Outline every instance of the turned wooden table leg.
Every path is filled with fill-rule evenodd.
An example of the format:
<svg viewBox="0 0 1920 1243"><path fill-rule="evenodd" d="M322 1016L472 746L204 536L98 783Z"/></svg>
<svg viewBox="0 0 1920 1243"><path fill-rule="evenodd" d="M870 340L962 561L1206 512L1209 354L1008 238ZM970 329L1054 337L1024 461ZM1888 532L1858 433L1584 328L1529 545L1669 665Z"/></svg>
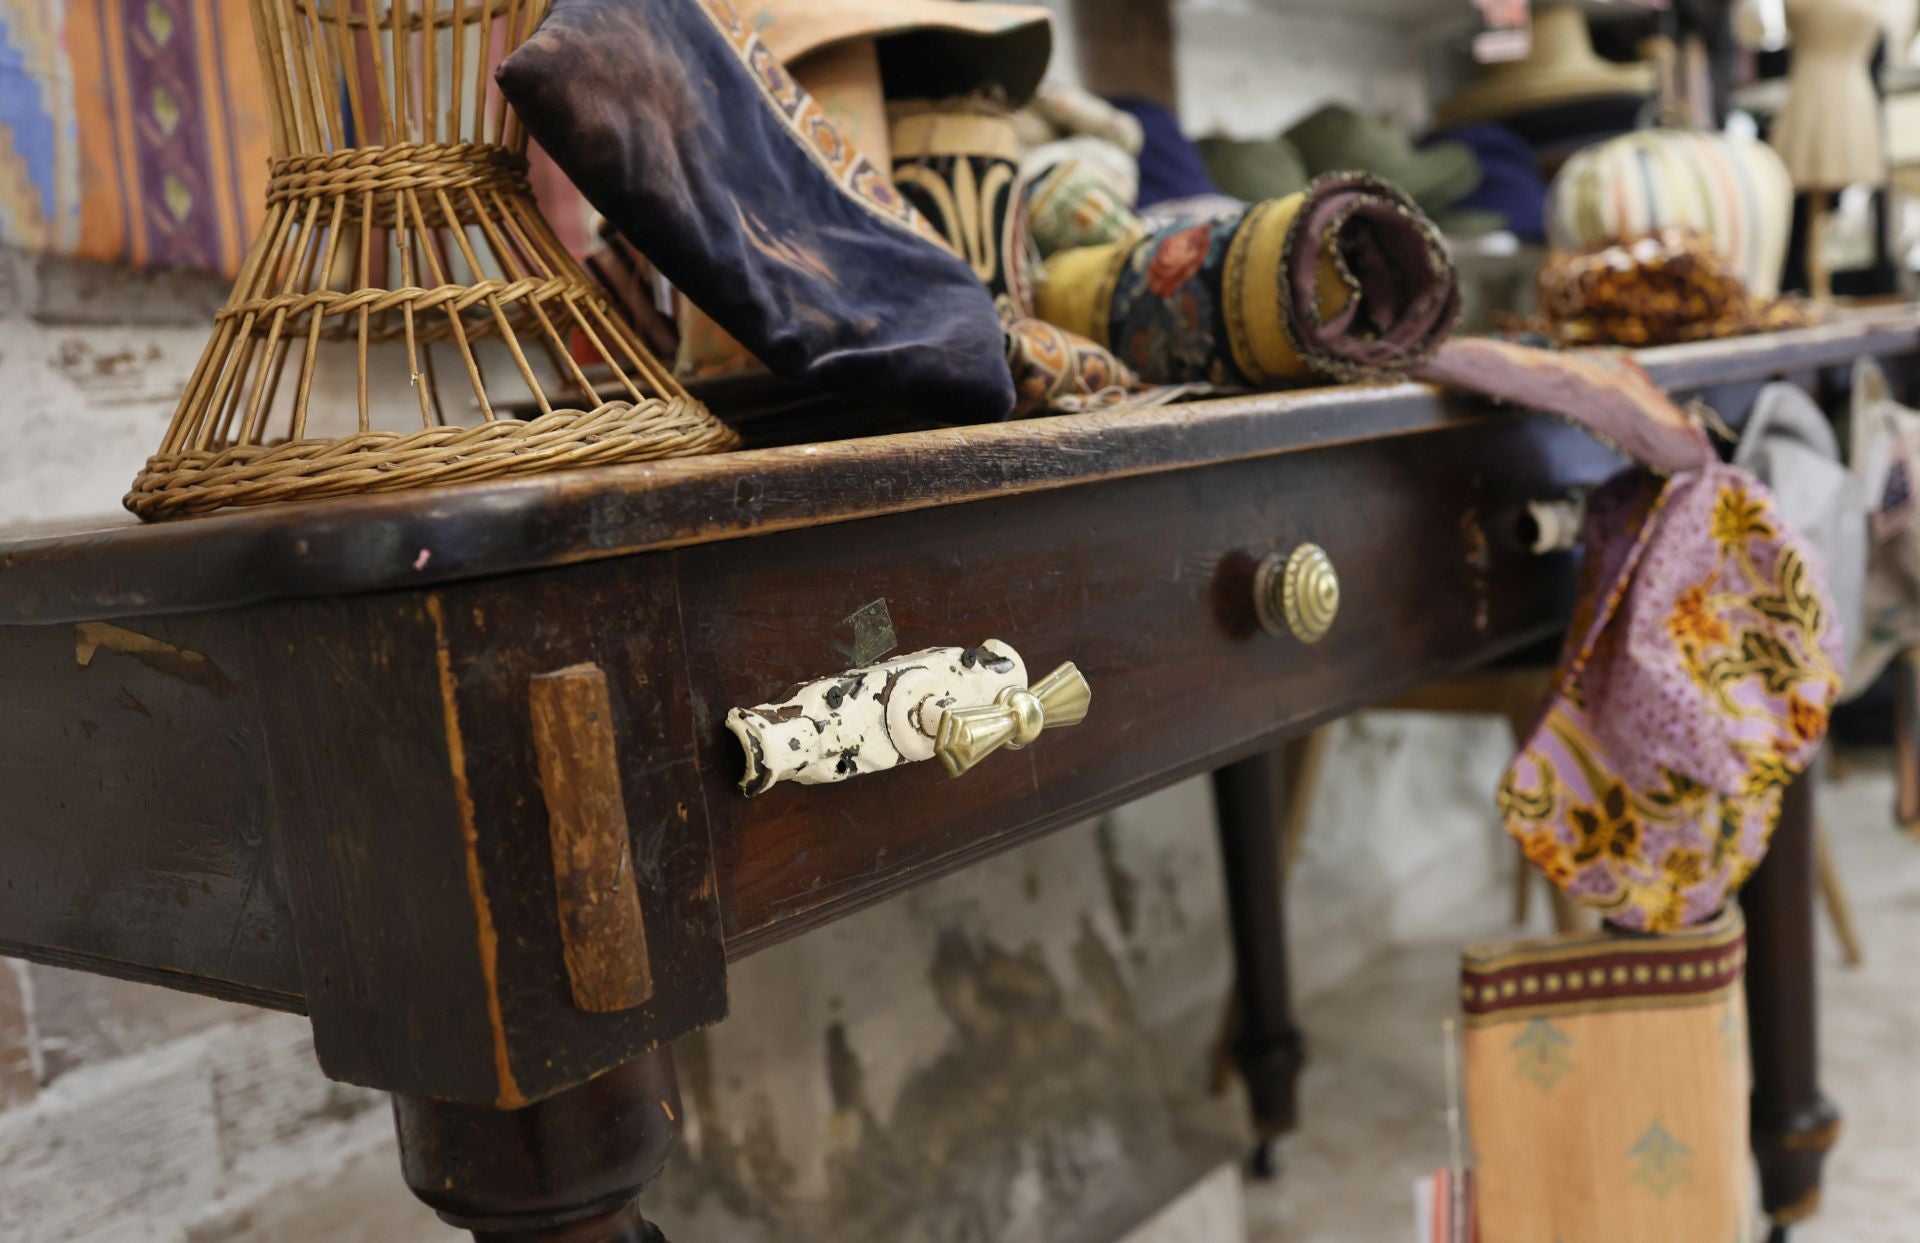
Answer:
<svg viewBox="0 0 1920 1243"><path fill-rule="evenodd" d="M1283 829L1286 816L1284 752L1277 749L1247 758L1212 774L1236 969L1235 1017L1226 1033L1227 1049L1245 1081L1260 1145L1254 1156L1255 1172L1266 1176L1273 1171L1272 1142L1297 1124L1296 1080L1305 1060L1305 1042L1293 1018L1285 923Z"/></svg>
<svg viewBox="0 0 1920 1243"><path fill-rule="evenodd" d="M680 1103L670 1050L663 1047L571 1090L525 1108L510 1111L403 1096L394 1099L404 1173L411 1190L450 1224L469 1231L483 1243L665 1243L662 1233L642 1218L636 1199L664 1166L679 1131Z"/></svg>
<svg viewBox="0 0 1920 1243"><path fill-rule="evenodd" d="M1822 1164L1839 1131L1840 1117L1819 1091L1816 994L1814 774L1809 770L1786 789L1782 813L1767 856L1745 888L1741 902L1747 917L1749 950L1746 982L1753 1068L1752 1137L1761 1179L1763 1206L1776 1224L1776 1239L1784 1227L1811 1215L1819 1204Z"/></svg>

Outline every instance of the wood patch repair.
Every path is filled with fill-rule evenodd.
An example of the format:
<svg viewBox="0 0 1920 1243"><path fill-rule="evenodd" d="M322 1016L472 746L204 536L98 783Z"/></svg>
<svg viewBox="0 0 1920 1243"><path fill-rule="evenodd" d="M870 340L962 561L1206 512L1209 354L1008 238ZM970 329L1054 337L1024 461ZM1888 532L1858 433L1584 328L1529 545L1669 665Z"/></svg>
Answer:
<svg viewBox="0 0 1920 1243"><path fill-rule="evenodd" d="M75 624L75 662L82 669L91 668L101 648L128 656L158 673L200 688L222 700L236 694L240 688L219 666L202 654L106 622L90 621Z"/></svg>
<svg viewBox="0 0 1920 1243"><path fill-rule="evenodd" d="M565 961L575 1004L590 1012L616 1012L637 1008L653 996L653 982L621 785L606 675L594 664L582 664L531 678L529 704L541 785L548 812L555 885Z"/></svg>

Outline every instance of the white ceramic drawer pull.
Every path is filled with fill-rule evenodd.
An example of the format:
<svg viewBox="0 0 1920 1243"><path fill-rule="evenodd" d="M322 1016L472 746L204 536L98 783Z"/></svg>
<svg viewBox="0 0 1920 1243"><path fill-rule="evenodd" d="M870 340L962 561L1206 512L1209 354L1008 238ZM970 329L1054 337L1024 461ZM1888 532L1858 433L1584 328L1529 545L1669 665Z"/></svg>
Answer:
<svg viewBox="0 0 1920 1243"><path fill-rule="evenodd" d="M1044 729L1079 723L1087 714L1091 690L1075 666L1066 663L1030 689L1023 659L1006 644L990 639L976 648L933 648L798 686L780 702L730 710L725 724L742 744L746 763L740 789L751 797L779 783L826 784L939 756L951 774L958 776L999 748L1017 749L1034 741Z"/></svg>

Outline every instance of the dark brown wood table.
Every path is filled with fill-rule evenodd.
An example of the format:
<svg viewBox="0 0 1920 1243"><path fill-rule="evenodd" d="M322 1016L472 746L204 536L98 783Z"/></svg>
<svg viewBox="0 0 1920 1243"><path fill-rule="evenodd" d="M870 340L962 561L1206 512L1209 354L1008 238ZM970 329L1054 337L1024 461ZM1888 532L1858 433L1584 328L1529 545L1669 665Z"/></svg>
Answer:
<svg viewBox="0 0 1920 1243"><path fill-rule="evenodd" d="M1603 480L1620 463L1585 434L1544 416L1492 409L1406 385L1343 388L833 442L137 526L22 533L0 540L0 952L309 1015L325 1073L394 1094L409 1185L447 1219L493 1241L654 1239L636 1200L671 1148L679 1114L669 1042L727 1015L727 963L923 881L1192 774L1218 769L1241 980L1240 1059L1265 1131L1289 1123L1300 1050L1286 991L1270 750L1291 733L1553 638L1571 606L1571 556L1533 556L1522 541L1524 506ZM1093 688L1088 719L951 779L937 762L744 798L741 753L723 716L854 664L858 611L883 599L900 650L1006 640L1037 672L1073 660ZM1811 1047L1810 871L1794 848L1775 849L1792 873L1756 887L1754 971L1793 973L1756 992L1757 1138L1784 1151L1827 1132ZM1818 387L1862 353L1898 358L1920 351L1920 318L1907 314L1744 341L1647 352L1661 382L1739 417L1759 384L1781 375ZM1255 621L1254 566L1309 541L1326 549L1342 581L1338 619L1318 645L1269 636ZM1818 1185L1813 1162L1768 1161L1770 1207L1801 1203Z"/></svg>

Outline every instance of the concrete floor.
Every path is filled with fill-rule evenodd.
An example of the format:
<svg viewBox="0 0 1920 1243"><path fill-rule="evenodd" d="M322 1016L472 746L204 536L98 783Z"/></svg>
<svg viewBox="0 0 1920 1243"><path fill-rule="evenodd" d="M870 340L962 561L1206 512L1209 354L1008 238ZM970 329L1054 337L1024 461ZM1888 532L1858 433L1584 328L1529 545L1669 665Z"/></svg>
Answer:
<svg viewBox="0 0 1920 1243"><path fill-rule="evenodd" d="M1500 911L1490 911L1485 922L1387 952L1302 1007L1314 1057L1303 1083L1303 1129L1282 1144L1283 1175L1273 1183L1248 1185L1250 1243L1385 1243L1412 1237L1412 1180L1444 1162L1446 1150L1441 1020L1452 1011L1459 946L1469 939L1510 934ZM1826 785L1822 806L1866 951L1865 965L1847 969L1829 927L1822 927L1822 1026L1824 1087L1846 1118L1840 1144L1828 1162L1824 1205L1817 1219L1793 1232L1792 1243L1910 1243L1920 1236L1920 880L1920 844L1892 829L1892 773L1881 760L1854 760Z"/></svg>

